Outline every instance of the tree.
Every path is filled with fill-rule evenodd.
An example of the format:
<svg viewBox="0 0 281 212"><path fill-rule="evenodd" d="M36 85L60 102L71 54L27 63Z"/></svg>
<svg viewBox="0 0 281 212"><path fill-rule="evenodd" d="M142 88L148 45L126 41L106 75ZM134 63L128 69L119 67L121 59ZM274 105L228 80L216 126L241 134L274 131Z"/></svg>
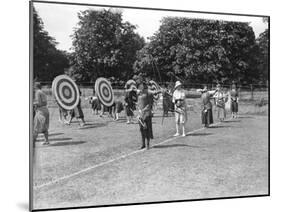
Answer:
<svg viewBox="0 0 281 212"><path fill-rule="evenodd" d="M56 47L57 43L54 38L49 35L47 31L44 30L44 25L42 20L39 16L36 10L33 7L33 37L34 41L33 50L34 58L33 62L34 74L34 79L41 81L51 81L56 76L64 73L67 68L69 67L69 63L66 54L66 52L58 50Z"/></svg>
<svg viewBox="0 0 281 212"><path fill-rule="evenodd" d="M255 76L255 61L251 56L257 53L257 47L255 41L255 36L253 30L248 23L229 22L223 21L192 19L180 17L167 17L162 19L159 30L150 38L150 42L145 48L138 52L137 60L134 66L134 70L136 74L141 73L151 73L152 66L149 70L150 63L149 58L153 59L161 71L161 75L164 80L168 81L174 76L179 77L188 82L216 82L229 83L234 79L240 81L251 81L254 74Z"/></svg>
<svg viewBox="0 0 281 212"><path fill-rule="evenodd" d="M263 33L261 33L257 39L257 41L259 49L259 55L258 68L260 76L260 80L264 83L266 83L268 79L268 71L269 73L268 67L269 57L268 59L269 47L269 32L267 28Z"/></svg>
<svg viewBox="0 0 281 212"><path fill-rule="evenodd" d="M120 80L128 79L133 76L132 66L136 58L136 51L142 48L145 40L133 31L137 28L128 22L122 22L122 12L103 9L104 10L89 10L83 11L78 14L79 21L78 26L75 30L72 36L73 42L73 48L74 52L71 56L72 74L74 77L80 81L95 81L96 78L101 76L106 77L113 77Z"/></svg>

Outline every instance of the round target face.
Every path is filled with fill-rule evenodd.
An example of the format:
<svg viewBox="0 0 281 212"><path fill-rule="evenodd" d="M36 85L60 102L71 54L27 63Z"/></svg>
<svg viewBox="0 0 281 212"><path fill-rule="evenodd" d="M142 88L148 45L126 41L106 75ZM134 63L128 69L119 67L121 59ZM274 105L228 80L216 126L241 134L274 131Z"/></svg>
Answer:
<svg viewBox="0 0 281 212"><path fill-rule="evenodd" d="M151 85L151 90L157 91L161 88L160 87L155 81L151 80L149 82ZM156 101L159 100L160 96L159 94L155 94L154 96L154 100Z"/></svg>
<svg viewBox="0 0 281 212"><path fill-rule="evenodd" d="M98 78L95 83L95 91L98 97L102 104L108 107L112 106L114 102L114 97L113 90L109 81L104 78Z"/></svg>
<svg viewBox="0 0 281 212"><path fill-rule="evenodd" d="M127 81L125 85L125 89L126 88L128 84L129 88L130 89L134 89L132 88L137 89L136 82L133 80L131 79Z"/></svg>
<svg viewBox="0 0 281 212"><path fill-rule="evenodd" d="M63 109L67 110L71 110L75 108L78 105L79 101L79 91L77 86L75 83L69 76L65 75L59 75L53 80L52 87L52 91L55 98L57 102Z"/></svg>

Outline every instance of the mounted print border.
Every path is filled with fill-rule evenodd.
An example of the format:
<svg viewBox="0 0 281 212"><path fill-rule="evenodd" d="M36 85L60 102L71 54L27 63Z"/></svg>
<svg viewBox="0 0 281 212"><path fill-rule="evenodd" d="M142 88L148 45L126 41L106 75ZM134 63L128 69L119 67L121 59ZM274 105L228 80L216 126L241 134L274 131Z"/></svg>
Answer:
<svg viewBox="0 0 281 212"><path fill-rule="evenodd" d="M30 1L30 97L30 164L29 168L30 178L29 189L30 211L38 211L131 205L269 196L270 190L270 17L265 15L239 14L215 12L76 3L43 1Z"/></svg>

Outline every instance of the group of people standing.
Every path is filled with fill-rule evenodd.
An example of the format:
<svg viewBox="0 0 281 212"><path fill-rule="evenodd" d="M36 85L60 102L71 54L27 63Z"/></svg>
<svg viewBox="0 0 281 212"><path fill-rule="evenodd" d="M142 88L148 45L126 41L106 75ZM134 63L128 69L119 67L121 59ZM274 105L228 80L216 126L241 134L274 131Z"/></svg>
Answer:
<svg viewBox="0 0 281 212"><path fill-rule="evenodd" d="M213 120L212 99L214 99L217 112L217 117L220 122L224 121L226 117L226 104L230 97L230 107L232 118L237 118L238 108L238 92L235 85L232 85L232 89L229 93L225 93L222 88L220 84L218 84L215 90L208 90L206 85L201 89L196 90L201 93L201 119L203 127L209 127L214 122ZM185 130L185 126L187 119L187 104L185 100L188 96L188 93L182 88L182 84L179 80L175 84L173 95L174 110L175 114L176 128L176 132L174 136L179 136L180 134L179 132L182 127L182 136L186 136Z"/></svg>
<svg viewBox="0 0 281 212"><path fill-rule="evenodd" d="M204 88L197 91L201 92L202 107L202 123L205 127L209 127L210 124L213 124L212 104L211 101L212 97L215 101L215 105L217 110L217 118L218 118L220 122L224 121L226 117L226 104L230 99L230 109L232 117L233 118L237 118L238 110L238 92L235 85L233 83L231 91L229 93L225 93L222 89L220 84L218 84L215 90L209 90L208 92L207 86L204 86Z"/></svg>
<svg viewBox="0 0 281 212"><path fill-rule="evenodd" d="M153 107L155 103L154 96L160 93L164 94L167 93L167 89L153 90L149 88L149 84L144 81L139 83L137 90L136 87L131 88L127 86L125 88L124 106L128 124L133 122L134 113L135 109L138 113L137 118L140 130L142 142L141 149L145 148L149 150L150 144L150 140L153 139L152 121L153 113ZM201 89L196 90L201 93L201 103L202 107L201 114L202 123L205 127L209 127L213 122L213 116L211 99L214 99L217 110L218 120L223 121L226 117L225 104L230 97L230 107L232 115L232 118L237 118L238 106L238 93L235 85L232 86L232 90L227 94L222 90L220 85L218 84L215 90L208 90L206 85ZM47 97L41 89L40 83L35 83L35 96L34 105L35 109L34 124L34 132L33 139L35 141L39 133L43 133L45 137L45 142L42 144L49 144L48 138L49 118L49 112L47 106ZM186 90L184 90L181 81L176 81L173 91L168 95L172 97L173 108L171 111L175 113L176 131L175 136L180 136L178 135L186 136L187 108L186 98L188 98L188 94ZM74 117L80 120L80 126L85 125L84 114L81 107L81 90L80 93L80 100L75 110L67 111L59 106L60 120L69 125ZM115 119L119 118L119 114L123 108L123 104L120 100L119 102L115 102L111 109L118 113ZM92 96L90 102L97 99ZM67 120L67 116L70 116L69 120Z"/></svg>

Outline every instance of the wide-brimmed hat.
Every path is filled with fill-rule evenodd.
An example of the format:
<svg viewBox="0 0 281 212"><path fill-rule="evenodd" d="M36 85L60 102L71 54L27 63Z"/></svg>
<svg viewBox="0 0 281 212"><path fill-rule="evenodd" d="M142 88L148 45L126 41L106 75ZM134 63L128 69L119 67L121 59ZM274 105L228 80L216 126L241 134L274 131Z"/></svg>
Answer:
<svg viewBox="0 0 281 212"><path fill-rule="evenodd" d="M182 83L180 81L176 81L174 89L175 89L180 86L182 86Z"/></svg>
<svg viewBox="0 0 281 212"><path fill-rule="evenodd" d="M207 92L208 91L207 86L204 86L202 90L200 91L204 92Z"/></svg>

